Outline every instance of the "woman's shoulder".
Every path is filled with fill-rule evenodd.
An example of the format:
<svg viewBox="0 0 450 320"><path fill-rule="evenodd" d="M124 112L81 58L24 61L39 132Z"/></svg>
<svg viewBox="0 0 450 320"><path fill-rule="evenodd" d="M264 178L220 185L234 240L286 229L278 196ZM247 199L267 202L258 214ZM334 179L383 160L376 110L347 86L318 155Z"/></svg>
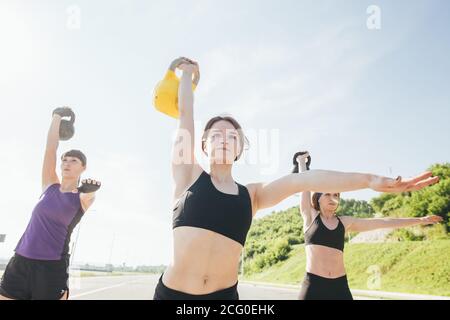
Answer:
<svg viewBox="0 0 450 320"><path fill-rule="evenodd" d="M45 193L53 189L58 188L60 187L60 183L55 182L43 187L42 192L43 193Z"/></svg>

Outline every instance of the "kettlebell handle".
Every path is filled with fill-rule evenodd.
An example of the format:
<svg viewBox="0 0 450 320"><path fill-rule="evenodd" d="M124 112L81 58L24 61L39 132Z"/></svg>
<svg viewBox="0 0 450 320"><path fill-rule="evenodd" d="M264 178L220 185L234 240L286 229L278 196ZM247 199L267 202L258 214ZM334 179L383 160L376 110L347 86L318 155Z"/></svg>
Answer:
<svg viewBox="0 0 450 320"><path fill-rule="evenodd" d="M70 122L73 124L75 121L75 114L73 110L69 107L59 107L61 108L57 108L53 111L52 115L57 114L61 116L63 118L70 117L70 120L67 121Z"/></svg>
<svg viewBox="0 0 450 320"><path fill-rule="evenodd" d="M171 70L175 72L175 69L184 62L184 59L180 58L178 58L171 62L171 63L169 67L169 70Z"/></svg>
<svg viewBox="0 0 450 320"><path fill-rule="evenodd" d="M178 58L173 61L172 62L169 67L169 70L175 72L176 68L183 63L188 62L188 63L192 63L193 62L189 59L184 57L179 57L181 58ZM199 82L200 78L200 73L198 72L194 74L192 82L195 85L193 86L197 86Z"/></svg>
<svg viewBox="0 0 450 320"><path fill-rule="evenodd" d="M71 108L70 111L70 120L69 120L73 125L75 121L75 114L73 110Z"/></svg>

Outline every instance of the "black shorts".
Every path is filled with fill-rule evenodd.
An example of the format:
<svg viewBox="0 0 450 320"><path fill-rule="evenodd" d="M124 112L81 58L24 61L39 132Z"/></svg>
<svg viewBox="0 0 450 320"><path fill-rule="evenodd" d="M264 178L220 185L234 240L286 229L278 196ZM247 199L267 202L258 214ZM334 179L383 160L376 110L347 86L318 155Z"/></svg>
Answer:
<svg viewBox="0 0 450 320"><path fill-rule="evenodd" d="M303 281L299 296L299 300L353 300L351 292L349 288L346 275L335 279L325 278L311 273L307 273Z"/></svg>
<svg viewBox="0 0 450 320"><path fill-rule="evenodd" d="M182 292L166 287L162 281L162 274L161 276L155 290L153 300L239 300L239 295L237 289L237 282L234 286L225 289L208 294L200 295L195 295Z"/></svg>
<svg viewBox="0 0 450 320"><path fill-rule="evenodd" d="M24 300L58 300L62 298L67 291L67 297L69 293L68 282L69 276L68 272L69 262L69 256L57 261L34 260L15 254L8 263L0 283L0 295L4 296L11 299Z"/></svg>

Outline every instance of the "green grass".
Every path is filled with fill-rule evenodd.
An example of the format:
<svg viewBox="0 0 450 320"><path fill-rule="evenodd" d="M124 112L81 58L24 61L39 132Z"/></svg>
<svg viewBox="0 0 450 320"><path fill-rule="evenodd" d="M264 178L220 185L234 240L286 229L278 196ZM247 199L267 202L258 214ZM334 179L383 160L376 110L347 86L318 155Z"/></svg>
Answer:
<svg viewBox="0 0 450 320"><path fill-rule="evenodd" d="M370 278L374 276L367 272L369 267L373 266L381 272L381 283L377 290L386 291L450 296L450 240L435 240L433 241L415 241L391 243L357 244L349 244L345 246L344 256L349 284L352 289L374 290L370 285ZM259 281L273 283L298 285L304 277L306 261L305 253L303 245L296 245L290 253L290 257L286 260L275 265L262 272L247 276L243 280Z"/></svg>

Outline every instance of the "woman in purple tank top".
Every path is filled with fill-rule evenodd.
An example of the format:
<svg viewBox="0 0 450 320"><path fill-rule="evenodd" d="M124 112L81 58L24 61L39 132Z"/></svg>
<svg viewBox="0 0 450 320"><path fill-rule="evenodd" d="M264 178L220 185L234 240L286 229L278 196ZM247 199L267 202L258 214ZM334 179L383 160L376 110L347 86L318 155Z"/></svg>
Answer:
<svg viewBox="0 0 450 320"><path fill-rule="evenodd" d="M93 203L95 198L95 193L100 187L100 182L91 179L83 180L79 187L80 177L85 170L87 161L86 157L80 150L71 150L61 155L61 181L56 173L57 151L60 138L65 140L74 134L73 125L74 114L70 108L58 108L53 111L52 121L48 134L42 173L42 194L32 213L31 218L27 227L15 249L15 255L10 259L0 284L0 300L11 299L32 300L67 300L69 295L68 281L69 255L69 245L72 232L84 214ZM71 122L61 119L64 117L72 117Z"/></svg>

